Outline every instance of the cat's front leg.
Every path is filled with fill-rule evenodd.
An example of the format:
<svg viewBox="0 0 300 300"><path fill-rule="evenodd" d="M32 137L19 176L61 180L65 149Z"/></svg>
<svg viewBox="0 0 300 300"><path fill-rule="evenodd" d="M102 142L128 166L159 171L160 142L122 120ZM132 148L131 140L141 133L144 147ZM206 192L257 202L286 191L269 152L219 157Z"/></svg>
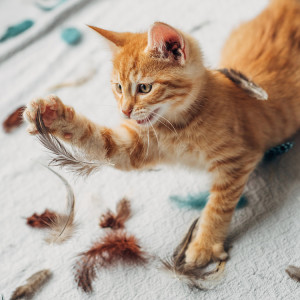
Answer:
<svg viewBox="0 0 300 300"><path fill-rule="evenodd" d="M224 260L227 258L227 254L224 249L224 243L235 208L241 196L248 178L251 173L260 159L261 156L257 156L246 163L244 162L234 162L234 166L229 169L227 165L222 168L222 164L219 164L217 170L214 170L214 179L209 200L200 218L200 225L194 239L190 244L185 254L186 263L195 264L198 266L204 266L213 260Z"/></svg>
<svg viewBox="0 0 300 300"><path fill-rule="evenodd" d="M117 168L127 170L138 169L152 165L156 163L156 150L155 145L150 148L146 146L145 139L141 131L128 121L128 122L115 129L109 128L95 124L82 115L76 113L73 108L65 105L62 102L57 96L51 95L47 97L36 99L30 102L24 112L24 117L29 124L28 130L32 135L37 133L35 122L38 108L40 109L42 118L45 125L52 134L66 142L78 148L83 152L91 159L102 161L107 159Z"/></svg>

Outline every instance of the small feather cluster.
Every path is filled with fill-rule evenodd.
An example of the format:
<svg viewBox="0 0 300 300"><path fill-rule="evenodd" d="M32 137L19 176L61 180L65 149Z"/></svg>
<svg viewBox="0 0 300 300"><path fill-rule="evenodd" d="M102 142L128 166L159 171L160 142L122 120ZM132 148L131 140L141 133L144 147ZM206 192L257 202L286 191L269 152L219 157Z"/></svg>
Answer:
<svg viewBox="0 0 300 300"><path fill-rule="evenodd" d="M147 256L145 252L141 250L136 238L134 236L127 233L123 230L125 221L131 216L130 203L126 198L124 198L118 202L116 209L116 215L109 210L100 217L100 227L109 229L103 237L98 241L94 243L90 250L80 254L80 258L77 262L74 268L76 272L75 275L75 280L79 288L80 288L87 293L91 293L93 290L92 284L97 275L96 270L102 268L106 268L119 262L130 264L141 264L147 262Z"/></svg>
<svg viewBox="0 0 300 300"><path fill-rule="evenodd" d="M91 247L91 249L81 254L81 257L75 267L76 272L75 277L77 284L84 292L89 293L93 291L92 283L96 276L96 269L102 268L106 268L119 262L130 264L136 264L145 263L147 260L146 256L139 246L135 237L126 233L126 232L118 230L119 231L110 231L102 238Z"/></svg>
<svg viewBox="0 0 300 300"><path fill-rule="evenodd" d="M35 228L43 228L50 227L50 226L54 221L57 217L57 214L54 212L47 209L41 214L39 214L35 213L31 216L27 218L27 225L28 225Z"/></svg>
<svg viewBox="0 0 300 300"><path fill-rule="evenodd" d="M23 285L16 288L16 289L13 293L10 299L12 300L23 299L29 299L33 297L34 295L38 290L40 288L49 280L52 274L50 270L46 269L42 270L35 273L26 280L26 284Z"/></svg>
<svg viewBox="0 0 300 300"><path fill-rule="evenodd" d="M11 113L3 123L3 128L6 133L9 133L20 126L23 122L23 116L22 118L23 111L27 108L24 106L20 106L22 107L18 107L15 111Z"/></svg>
<svg viewBox="0 0 300 300"><path fill-rule="evenodd" d="M125 224L123 223L129 219L130 215L130 205L129 201L125 198L122 199L122 200L118 202L116 209L116 214L109 210L104 214L100 217L100 221L99 225L103 228L120 229L124 228Z"/></svg>

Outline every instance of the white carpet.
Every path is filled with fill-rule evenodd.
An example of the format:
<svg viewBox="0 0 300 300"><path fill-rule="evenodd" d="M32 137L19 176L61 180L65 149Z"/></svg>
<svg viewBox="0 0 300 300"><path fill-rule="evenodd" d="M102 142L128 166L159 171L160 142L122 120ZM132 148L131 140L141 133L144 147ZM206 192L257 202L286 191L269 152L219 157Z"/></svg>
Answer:
<svg viewBox="0 0 300 300"><path fill-rule="evenodd" d="M159 168L156 172L126 173L107 168L86 180L74 180L73 175L63 173L70 181L75 190L78 231L74 237L65 244L50 246L43 241L44 232L28 228L23 218L47 208L60 211L65 210L65 191L61 182L51 173L36 162L47 159L44 149L22 128L9 135L0 130L0 179L1 183L0 254L0 294L7 300L14 289L33 273L46 267L53 271L53 279L36 295L36 299L106 299L110 300L157 299L300 299L300 285L290 279L284 271L288 264L300 265L299 211L300 207L300 137L296 138L295 148L275 162L260 167L253 175L246 191L250 204L235 214L230 235L233 247L226 268L225 278L215 289L205 292L193 291L178 281L164 274L157 268L158 262L154 261L143 267L118 266L109 270L99 271L94 294L87 297L76 288L71 268L78 253L87 249L104 232L98 226L99 215L109 207L114 209L116 202L125 195L132 201L133 215L127 224L127 230L139 238L140 244L151 255L162 258L170 256L190 225L200 212L176 208L168 199L170 195L204 191L209 188L209 178L204 174L173 168ZM123 0L105 1L69 0L52 11L44 12L35 7L32 0L1 0L0 36L7 26L29 18L34 19L36 23L31 29L17 37L0 44L0 116L1 122L16 106L27 103L33 97L46 95L50 86L62 82L71 81L95 71L95 76L83 86L61 89L55 92L62 100L98 123L113 124L118 122L118 114L110 88L109 79L111 67L109 53L103 41L84 25L89 24L118 31L143 31L154 21L160 20L192 33L201 43L207 65L213 67L217 66L222 45L230 31L242 21L253 17L265 7L267 0L211 0L159 1ZM72 47L65 44L60 37L62 27L75 26L83 32L83 39L79 45ZM196 28L203 23L203 28Z"/></svg>

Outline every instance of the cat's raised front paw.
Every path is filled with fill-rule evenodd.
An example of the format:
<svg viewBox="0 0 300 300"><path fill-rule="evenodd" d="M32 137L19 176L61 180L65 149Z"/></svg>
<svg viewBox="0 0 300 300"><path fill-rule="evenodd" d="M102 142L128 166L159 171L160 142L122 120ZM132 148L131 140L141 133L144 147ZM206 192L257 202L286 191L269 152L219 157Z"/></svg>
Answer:
<svg viewBox="0 0 300 300"><path fill-rule="evenodd" d="M227 259L228 255L224 250L223 244L219 243L216 243L212 245L209 243L201 242L197 241L193 241L188 247L185 254L185 259L186 263L190 264L194 264L200 267L207 265L210 261L225 260Z"/></svg>
<svg viewBox="0 0 300 300"><path fill-rule="evenodd" d="M40 108L41 115L44 123L47 128L53 131L57 129L61 125L61 121L68 121L68 122L72 120L74 116L74 112L73 108L64 106L62 102L56 95L50 95L44 98L38 98L33 100L28 104L26 109L23 114L25 120L29 123L28 132L32 134L37 134L37 129L35 123L38 108Z"/></svg>

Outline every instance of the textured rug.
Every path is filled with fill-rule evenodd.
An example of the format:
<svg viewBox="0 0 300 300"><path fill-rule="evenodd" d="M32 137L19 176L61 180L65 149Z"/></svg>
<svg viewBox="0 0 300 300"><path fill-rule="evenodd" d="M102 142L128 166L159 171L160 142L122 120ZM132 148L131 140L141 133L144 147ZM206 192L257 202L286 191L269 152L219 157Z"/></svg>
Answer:
<svg viewBox="0 0 300 300"><path fill-rule="evenodd" d="M123 173L109 168L105 168L85 181L60 171L73 185L76 197L76 218L78 230L71 240L61 245L48 245L43 240L44 233L27 227L25 218L35 212L41 212L46 208L61 211L65 210L65 189L59 180L37 162L47 161L47 155L35 139L27 134L24 126L9 135L0 130L0 205L1 209L0 228L0 298L8 299L15 288L24 283L26 278L43 268L50 268L53 272L53 279L36 295L36 299L106 299L110 300L157 299L292 299L300 299L300 285L287 276L285 269L289 264L300 265L300 185L300 137L295 137L295 147L288 153L273 162L259 166L253 174L245 192L249 202L248 206L235 213L228 241L232 246L224 278L218 286L208 291L195 291L160 270L160 262L154 259L144 267L130 267L119 265L110 269L99 271L94 293L87 297L77 289L73 278L72 267L78 253L86 250L103 232L98 225L100 215L108 208L114 209L117 201L125 195L131 200L133 214L127 225L127 230L138 238L142 248L156 258L169 257L199 212L177 207L168 200L170 195L184 195L208 190L210 180L206 174L185 169L160 167L153 171ZM119 117L110 87L110 54L104 42L84 24L89 24L117 31L143 31L154 21L161 20L190 33L201 43L207 67L217 67L221 48L230 31L240 23L255 16L266 6L268 0L209 0L163 1L125 0L97 1L79 0L65 1L51 11L40 10L32 0L1 0L0 36L4 33L7 27L27 19L35 20L34 26L23 33L0 44L0 80L1 84L0 111L1 122L15 108L36 96L42 96L51 92L57 94L65 102L98 123L113 125L118 123ZM82 32L82 40L78 45L70 46L61 39L62 29L74 26ZM80 86L51 89L54 85L77 81L83 77L91 78Z"/></svg>

